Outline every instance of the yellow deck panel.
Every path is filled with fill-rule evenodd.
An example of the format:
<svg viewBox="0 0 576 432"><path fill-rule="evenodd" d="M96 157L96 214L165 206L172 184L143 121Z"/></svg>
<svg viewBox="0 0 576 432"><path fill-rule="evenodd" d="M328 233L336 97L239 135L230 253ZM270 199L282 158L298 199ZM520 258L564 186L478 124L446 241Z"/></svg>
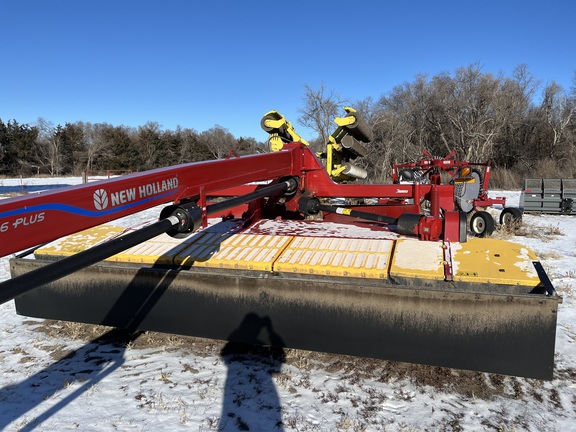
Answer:
<svg viewBox="0 0 576 432"><path fill-rule="evenodd" d="M150 264L170 265L174 263L174 258L180 251L186 247L185 243L186 239L180 239L174 238L166 234L162 234L128 249L120 253L107 258L106 261L123 262Z"/></svg>
<svg viewBox="0 0 576 432"><path fill-rule="evenodd" d="M390 277L399 277L416 278L432 280L444 280L444 257L443 244L440 242L419 241L418 239L406 238L401 238L396 241L394 252L390 269Z"/></svg>
<svg viewBox="0 0 576 432"><path fill-rule="evenodd" d="M64 257L73 255L86 249L95 246L104 241L114 236L121 234L125 229L121 227L110 225L100 225L59 239L37 249L34 254L38 255L57 256Z"/></svg>
<svg viewBox="0 0 576 432"><path fill-rule="evenodd" d="M293 237L287 236L244 234L234 234L224 239L217 236L204 235L200 237L186 247L176 258L175 263L181 265L189 265L233 269L272 271L274 262L289 243Z"/></svg>
<svg viewBox="0 0 576 432"><path fill-rule="evenodd" d="M242 227L243 222L236 220L228 220L215 223L187 238L177 239L165 234L160 235L106 259L106 261L170 265L174 264L175 258L182 250L201 238L208 238L213 243L227 238ZM36 256L59 256L63 257L70 256L123 234L129 233L133 230L107 224L103 224L59 239L40 248L35 251Z"/></svg>
<svg viewBox="0 0 576 432"><path fill-rule="evenodd" d="M482 238L470 238L468 242L452 245L452 255L454 280L458 281L488 283L511 285L522 285L535 286L540 282L532 262L538 260L535 254L529 249L521 245L498 239Z"/></svg>
<svg viewBox="0 0 576 432"><path fill-rule="evenodd" d="M111 261L154 264L168 265L179 264L180 260L177 258L183 250L198 242L203 242L220 243L225 239L229 237L243 225L235 220L229 220L216 223L193 234L188 237L177 239L166 234L162 234L158 236L124 251L107 259Z"/></svg>
<svg viewBox="0 0 576 432"><path fill-rule="evenodd" d="M393 240L351 239L308 237L296 237L281 255L273 268L279 272L339 276L371 278L387 278L389 259L393 244Z"/></svg>

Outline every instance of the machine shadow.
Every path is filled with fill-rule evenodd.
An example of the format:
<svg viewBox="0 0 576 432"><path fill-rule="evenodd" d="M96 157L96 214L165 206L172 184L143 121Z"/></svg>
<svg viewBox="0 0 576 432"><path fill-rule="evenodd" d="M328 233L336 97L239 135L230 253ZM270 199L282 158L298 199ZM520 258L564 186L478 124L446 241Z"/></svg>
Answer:
<svg viewBox="0 0 576 432"><path fill-rule="evenodd" d="M117 329L112 329L88 343L82 347L71 352L61 359L45 368L23 381L0 389L0 400L2 407L0 411L0 430L4 430L7 426L38 406L56 396L61 391L74 384L82 383L79 387L53 405L48 409L30 420L26 419L20 421L25 424L17 430L24 431L32 431L60 410L85 393L125 363L124 354L127 346L138 338L141 333L133 333Z"/></svg>
<svg viewBox="0 0 576 432"><path fill-rule="evenodd" d="M31 431L121 367L125 361L124 355L126 348L143 333L137 329L140 324L168 288L180 270L179 268L168 272L161 280L146 289L138 289L140 274L136 275L100 324L113 327L112 329L23 381L0 389L0 402L2 406L0 413L0 431L7 426L69 386L75 383L83 384L78 388L41 414L30 420L22 420L23 425L19 431Z"/></svg>
<svg viewBox="0 0 576 432"><path fill-rule="evenodd" d="M125 362L125 349L142 334L141 327L149 319L149 315L180 273L186 266L172 268L157 264L138 270L112 305L104 303L86 305L85 311L74 311L64 320L106 325L113 328L21 382L0 389L0 431L17 421L22 432L33 430L121 367ZM273 374L279 372L285 357L283 339L274 331L270 317L261 317L254 313L248 313L238 328L231 333L221 355L228 368L222 413L221 430L243 430L248 424L257 424L250 430L283 430L280 401L272 378ZM78 388L41 413L30 419L25 415L74 384L81 384ZM148 277L150 271L159 271L163 276L150 283L143 283ZM106 310L105 316L90 314L89 309ZM213 246L215 251L221 247L219 243Z"/></svg>
<svg viewBox="0 0 576 432"><path fill-rule="evenodd" d="M285 361L284 341L274 330L270 318L266 316L262 317L254 313L249 313L244 318L239 327L230 334L229 341L221 351L221 356L227 367L227 374L225 385L222 410L219 427L219 431L259 430L274 431L284 431L282 415L281 402L273 380L273 375L280 372L282 365ZM270 345L263 345L266 341Z"/></svg>

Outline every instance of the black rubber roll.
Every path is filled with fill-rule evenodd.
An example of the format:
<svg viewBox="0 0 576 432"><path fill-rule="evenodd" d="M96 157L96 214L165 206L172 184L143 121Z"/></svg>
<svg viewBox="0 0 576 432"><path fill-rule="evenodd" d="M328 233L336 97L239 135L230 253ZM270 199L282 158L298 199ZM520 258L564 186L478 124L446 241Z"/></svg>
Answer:
<svg viewBox="0 0 576 432"><path fill-rule="evenodd" d="M276 116L272 114L267 114L269 115L266 115L262 118L260 123L263 130L269 133L273 132L277 132L277 128L269 127L265 125L266 120L278 120L280 119Z"/></svg>
<svg viewBox="0 0 576 432"><path fill-rule="evenodd" d="M418 226L421 218L424 217L420 214L404 213L397 219L397 232L400 234L414 236L418 236L419 228Z"/></svg>
<svg viewBox="0 0 576 432"><path fill-rule="evenodd" d="M344 148L348 150L356 156L363 157L368 153L368 150L356 139L352 135L347 135L341 140L341 144Z"/></svg>
<svg viewBox="0 0 576 432"><path fill-rule="evenodd" d="M373 135L371 129L360 116L358 113L351 112L347 115L355 118L355 122L351 125L347 125L346 128L349 134L359 141L365 142L369 142L373 140Z"/></svg>

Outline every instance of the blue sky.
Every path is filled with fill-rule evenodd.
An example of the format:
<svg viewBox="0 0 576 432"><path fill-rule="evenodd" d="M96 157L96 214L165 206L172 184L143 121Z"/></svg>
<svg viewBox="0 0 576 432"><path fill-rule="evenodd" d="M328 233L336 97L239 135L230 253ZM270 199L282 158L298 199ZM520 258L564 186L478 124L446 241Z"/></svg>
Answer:
<svg viewBox="0 0 576 432"><path fill-rule="evenodd" d="M274 108L290 119L304 138L313 138L307 130L297 125L298 109L303 106L304 85L317 89L323 82L326 88L351 101L372 97L376 99L403 83L413 81L417 74L453 73L459 67L479 63L485 72L511 74L518 64L527 64L530 72L544 84L553 80L569 90L576 67L576 0L396 1L240 1L18 0L0 0L0 119L32 124L40 117L57 124L79 121L136 127L155 120L165 129L175 129L177 125L203 131L220 124L237 137L250 136L265 142L268 135L260 129L260 118Z"/></svg>

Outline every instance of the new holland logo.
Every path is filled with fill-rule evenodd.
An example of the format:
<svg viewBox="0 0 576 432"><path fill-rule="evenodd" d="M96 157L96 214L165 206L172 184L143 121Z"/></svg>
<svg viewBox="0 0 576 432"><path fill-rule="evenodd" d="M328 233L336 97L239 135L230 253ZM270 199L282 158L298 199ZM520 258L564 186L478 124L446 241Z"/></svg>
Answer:
<svg viewBox="0 0 576 432"><path fill-rule="evenodd" d="M99 189L94 192L93 197L94 201L94 205L97 210L103 210L107 208L109 203L107 191L103 189Z"/></svg>

